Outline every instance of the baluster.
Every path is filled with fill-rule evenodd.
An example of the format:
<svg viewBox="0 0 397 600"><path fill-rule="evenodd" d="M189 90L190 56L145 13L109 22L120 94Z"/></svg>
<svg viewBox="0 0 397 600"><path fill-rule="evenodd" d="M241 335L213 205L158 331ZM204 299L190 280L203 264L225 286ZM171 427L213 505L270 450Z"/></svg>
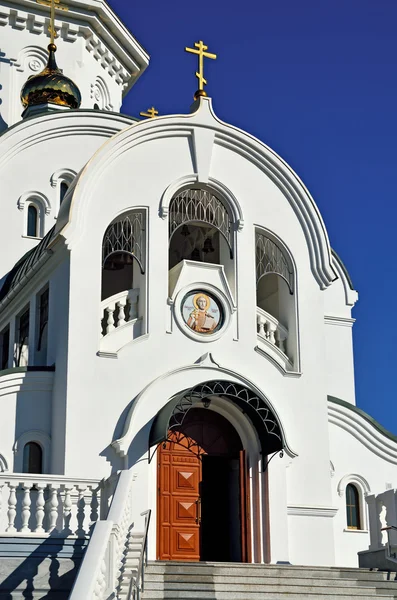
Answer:
<svg viewBox="0 0 397 600"><path fill-rule="evenodd" d="M5 532L12 533L16 532L16 529L14 525L16 514L16 503L17 505L16 491L17 483L16 485L10 482L9 485L9 490L8 509L7 513L8 519L8 526Z"/></svg>
<svg viewBox="0 0 397 600"><path fill-rule="evenodd" d="M55 529L58 516L58 507L59 503L58 498L58 490L59 486L51 483L49 485L50 490L49 513L49 527L48 532L51 533Z"/></svg>
<svg viewBox="0 0 397 600"><path fill-rule="evenodd" d="M116 305L118 308L118 320L117 327L119 327L125 324L126 323L125 318L125 309L127 301L127 297L125 297L125 298L118 301Z"/></svg>
<svg viewBox="0 0 397 600"><path fill-rule="evenodd" d="M277 325L270 321L267 322L268 336L269 342L273 344L274 345L276 344L275 333L277 329Z"/></svg>
<svg viewBox="0 0 397 600"><path fill-rule="evenodd" d="M64 514L63 512L64 520L64 531L66 535L70 535L72 532L70 525L72 505L71 492L74 486L69 484L66 484L64 489L65 493L64 500Z"/></svg>
<svg viewBox="0 0 397 600"><path fill-rule="evenodd" d="M112 331L115 329L114 324L114 307L110 306L105 309L105 310L107 314L106 329L106 334L110 333Z"/></svg>
<svg viewBox="0 0 397 600"><path fill-rule="evenodd" d="M281 351L285 354L286 354L285 344L286 338L286 336L284 332L278 328L276 332L276 337L277 345Z"/></svg>
<svg viewBox="0 0 397 600"><path fill-rule="evenodd" d="M266 321L265 320L261 315L257 315L258 334L264 337L266 337L265 326Z"/></svg>
<svg viewBox="0 0 397 600"><path fill-rule="evenodd" d="M80 537L85 536L84 524L85 518L85 493L87 486L82 485L77 486L78 491L77 512L77 522L78 526L75 533Z"/></svg>
<svg viewBox="0 0 397 600"><path fill-rule="evenodd" d="M138 308L139 290L130 290L129 293L128 297L131 305L130 314L130 320L133 320L138 318Z"/></svg>
<svg viewBox="0 0 397 600"><path fill-rule="evenodd" d="M31 500L30 496L31 482L23 482L22 487L23 491L22 510L21 518L22 516L22 522L21 533L30 533L29 522L31 511L30 512Z"/></svg>
<svg viewBox="0 0 397 600"><path fill-rule="evenodd" d="M36 490L37 490L36 511L35 515L36 519L36 527L34 531L36 533L43 533L46 531L43 527L43 522L45 514L44 508L45 506L44 492L44 488L47 487L45 483L40 482L35 484Z"/></svg>
<svg viewBox="0 0 397 600"><path fill-rule="evenodd" d="M91 488L92 495L90 507L91 507L90 520L90 528L91 528L93 524L97 522L98 518L98 509L99 505L98 496L98 489L93 489Z"/></svg>

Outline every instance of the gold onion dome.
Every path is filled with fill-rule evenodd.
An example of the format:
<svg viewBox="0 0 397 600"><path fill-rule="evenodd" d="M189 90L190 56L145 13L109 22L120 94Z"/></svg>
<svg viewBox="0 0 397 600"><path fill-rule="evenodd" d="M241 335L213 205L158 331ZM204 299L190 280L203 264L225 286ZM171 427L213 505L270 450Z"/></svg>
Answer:
<svg viewBox="0 0 397 600"><path fill-rule="evenodd" d="M77 86L71 79L67 77L58 69L55 58L56 44L49 44L48 49L49 55L47 65L40 73L30 76L24 85L21 91L21 101L24 107L43 104L52 104L77 109L81 103L81 95Z"/></svg>

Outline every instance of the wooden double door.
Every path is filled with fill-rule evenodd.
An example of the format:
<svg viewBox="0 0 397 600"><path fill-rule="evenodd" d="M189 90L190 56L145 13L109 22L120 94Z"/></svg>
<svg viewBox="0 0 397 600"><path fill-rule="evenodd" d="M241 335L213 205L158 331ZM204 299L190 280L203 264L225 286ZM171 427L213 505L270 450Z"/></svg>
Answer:
<svg viewBox="0 0 397 600"><path fill-rule="evenodd" d="M246 562L250 560L249 488L247 474L246 457L238 434L228 421L216 412L202 408L190 410L179 430L170 432L167 443L161 446L158 451L158 535L157 556L161 560L200 561L225 561Z"/></svg>

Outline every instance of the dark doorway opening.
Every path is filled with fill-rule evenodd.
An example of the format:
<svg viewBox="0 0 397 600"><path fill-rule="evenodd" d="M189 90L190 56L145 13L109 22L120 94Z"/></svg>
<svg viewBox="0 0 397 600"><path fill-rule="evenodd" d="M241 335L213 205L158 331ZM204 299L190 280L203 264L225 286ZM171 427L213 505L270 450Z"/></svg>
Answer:
<svg viewBox="0 0 397 600"><path fill-rule="evenodd" d="M238 458L233 458L205 455L202 460L201 509L201 561L242 562L241 541L240 488L240 468Z"/></svg>

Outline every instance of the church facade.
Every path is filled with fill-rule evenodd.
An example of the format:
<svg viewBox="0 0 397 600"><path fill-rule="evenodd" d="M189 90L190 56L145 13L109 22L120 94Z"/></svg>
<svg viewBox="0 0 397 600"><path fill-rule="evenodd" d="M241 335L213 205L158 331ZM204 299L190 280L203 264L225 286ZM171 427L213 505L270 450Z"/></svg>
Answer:
<svg viewBox="0 0 397 600"><path fill-rule="evenodd" d="M0 0L0 20L5 57L1 65L2 131L0 138L1 233L0 280L0 545L57 534L100 546L107 518L122 504L124 535L132 526L141 532L149 509L148 552L152 560L243 562L358 566L357 552L369 549L371 530L368 498L396 487L397 439L356 407L352 339L352 310L358 297L342 260L333 252L322 217L309 191L288 164L262 141L218 118L210 98L200 93L186 113L139 120L119 113L123 96L149 64L147 53L103 2L69 0L67 13L56 13L57 48L47 50L48 8L27 0ZM51 81L57 61L64 73L60 90Z"/></svg>

